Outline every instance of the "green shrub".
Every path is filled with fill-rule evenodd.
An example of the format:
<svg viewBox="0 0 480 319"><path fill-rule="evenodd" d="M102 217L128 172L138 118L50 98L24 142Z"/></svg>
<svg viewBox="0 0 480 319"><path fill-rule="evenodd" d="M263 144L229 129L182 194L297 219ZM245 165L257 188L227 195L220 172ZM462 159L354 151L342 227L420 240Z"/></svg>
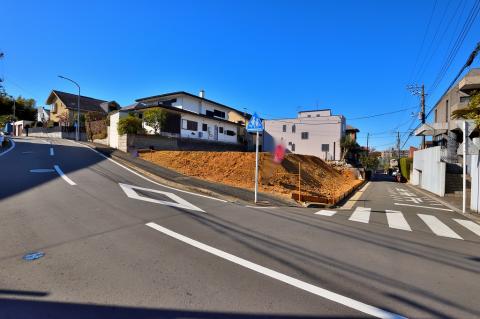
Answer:
<svg viewBox="0 0 480 319"><path fill-rule="evenodd" d="M410 172L413 165L413 159L409 158L401 158L399 163L400 169L402 176L408 180L410 180Z"/></svg>
<svg viewBox="0 0 480 319"><path fill-rule="evenodd" d="M142 120L134 116L128 116L121 119L120 119L117 125L117 129L118 133L122 135L125 134L136 134L142 131Z"/></svg>

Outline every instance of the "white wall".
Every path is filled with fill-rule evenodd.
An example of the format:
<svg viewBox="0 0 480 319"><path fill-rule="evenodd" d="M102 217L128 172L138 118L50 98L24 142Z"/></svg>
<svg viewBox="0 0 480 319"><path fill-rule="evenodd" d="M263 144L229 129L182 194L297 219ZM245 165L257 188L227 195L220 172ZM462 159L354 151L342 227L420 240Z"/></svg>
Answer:
<svg viewBox="0 0 480 319"><path fill-rule="evenodd" d="M215 120L216 119L205 118L193 115L187 114L181 114L181 136L189 138L198 138L206 140L215 140L215 126L219 127L223 127L225 133L218 132L218 141L230 143L238 143L237 134L237 125ZM183 128L183 120L188 120L198 122L197 131L193 131L187 130ZM226 130L234 131L235 135L233 136L226 135ZM207 124L208 128L206 132L202 131L202 125L203 123Z"/></svg>
<svg viewBox="0 0 480 319"><path fill-rule="evenodd" d="M125 112L115 112L117 113L113 113L110 117L110 125L108 128L108 132L109 146L113 148L118 148L119 144L119 135L117 129L118 122L120 118L122 118L129 115Z"/></svg>
<svg viewBox="0 0 480 319"><path fill-rule="evenodd" d="M446 163L441 161L441 146L434 147L420 150L414 152L413 169L410 184L417 185L421 188L443 197L445 192Z"/></svg>
<svg viewBox="0 0 480 319"><path fill-rule="evenodd" d="M323 159L332 160L340 160L341 154L340 140L345 133L345 118L338 116L328 116L324 117L315 117L309 118L303 117L295 119L275 120L264 120L264 150L272 152L278 143L283 143L290 152L300 154L316 156ZM329 153L322 152L322 144L329 144ZM308 132L308 139L301 139L302 132ZM286 132L283 132L283 125L286 125ZM295 125L295 132L292 132L292 125ZM295 150L293 150L293 144L295 144Z"/></svg>
<svg viewBox="0 0 480 319"><path fill-rule="evenodd" d="M470 208L472 211L479 212L480 210L480 205L479 201L480 197L480 159L479 155L471 155L471 191Z"/></svg>

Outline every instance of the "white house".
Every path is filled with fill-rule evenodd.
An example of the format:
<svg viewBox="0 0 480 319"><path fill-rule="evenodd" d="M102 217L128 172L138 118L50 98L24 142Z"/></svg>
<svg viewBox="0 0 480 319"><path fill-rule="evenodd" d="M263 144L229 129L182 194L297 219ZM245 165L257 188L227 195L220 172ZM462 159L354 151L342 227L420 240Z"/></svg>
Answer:
<svg viewBox="0 0 480 319"><path fill-rule="evenodd" d="M141 117L146 110L154 107L158 107L167 111L168 115L166 127L162 129L162 133L176 134L181 137L215 141L229 143L241 143L238 135L242 132L241 128L244 127L244 122L229 120L229 115L232 111L240 114L241 112L233 108L205 98L205 94L202 90L198 96L183 91L175 92L137 99L135 104L121 109L124 111L135 111ZM144 124L147 133L153 133L153 129Z"/></svg>
<svg viewBox="0 0 480 319"><path fill-rule="evenodd" d="M346 132L346 120L344 116L340 115L332 115L330 108L321 110L303 111L299 112L297 118L291 118L275 120L264 120L264 138L263 142L265 151L274 151L276 145L283 144L289 152L299 154L316 156L326 160L341 160L341 150L340 141Z"/></svg>
<svg viewBox="0 0 480 319"><path fill-rule="evenodd" d="M38 107L37 110L37 122L48 122L50 118L50 110L46 109L43 107Z"/></svg>

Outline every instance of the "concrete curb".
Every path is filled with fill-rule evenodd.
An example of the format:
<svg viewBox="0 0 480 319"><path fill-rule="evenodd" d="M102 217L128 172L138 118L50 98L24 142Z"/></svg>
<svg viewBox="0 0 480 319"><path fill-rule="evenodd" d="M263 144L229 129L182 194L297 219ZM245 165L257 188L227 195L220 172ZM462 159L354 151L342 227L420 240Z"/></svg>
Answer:
<svg viewBox="0 0 480 319"><path fill-rule="evenodd" d="M166 185L193 192L219 198L231 202L243 205L256 205L252 202L253 198L253 192L243 189L217 183L201 180L194 177L186 176L172 170L154 164L139 158L129 158L129 154L112 149L107 146L83 141L82 144L92 148L106 156L111 158L144 175ZM291 207L299 207L295 202L286 200L270 194L259 193L259 198L260 202L255 206L262 207L274 206ZM188 181L193 185L186 185Z"/></svg>

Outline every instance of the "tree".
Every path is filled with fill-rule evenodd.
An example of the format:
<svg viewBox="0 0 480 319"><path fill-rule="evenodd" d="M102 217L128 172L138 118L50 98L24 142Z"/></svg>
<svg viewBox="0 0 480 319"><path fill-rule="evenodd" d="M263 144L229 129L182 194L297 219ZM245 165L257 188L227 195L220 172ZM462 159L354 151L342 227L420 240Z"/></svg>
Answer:
<svg viewBox="0 0 480 319"><path fill-rule="evenodd" d="M28 120L35 121L36 117L35 100L33 99L27 99L20 96L15 99L15 112L16 118L23 120ZM8 94L4 95L0 95L0 115L13 115L13 111L14 101Z"/></svg>
<svg viewBox="0 0 480 319"><path fill-rule="evenodd" d="M142 131L142 120L134 116L130 115L128 116L123 118L118 121L117 128L118 133L122 135L125 134L137 134L137 133Z"/></svg>
<svg viewBox="0 0 480 319"><path fill-rule="evenodd" d="M155 134L159 134L161 129L165 126L167 116L167 112L165 110L158 108L152 108L144 112L144 120L145 124L153 128Z"/></svg>
<svg viewBox="0 0 480 319"><path fill-rule="evenodd" d="M367 156L362 156L360 157L360 161L363 167L364 167L367 169L371 169L375 170L378 168L379 164L379 158L375 155L369 155Z"/></svg>
<svg viewBox="0 0 480 319"><path fill-rule="evenodd" d="M341 159L343 161L350 150L358 146L355 140L353 139L348 135L342 137L340 142L340 146L342 150L342 154Z"/></svg>
<svg viewBox="0 0 480 319"><path fill-rule="evenodd" d="M480 127L480 91L475 91L471 94L470 101L467 107L453 111L451 117L453 119L459 119L461 118L466 119L470 119L474 120L476 125Z"/></svg>

